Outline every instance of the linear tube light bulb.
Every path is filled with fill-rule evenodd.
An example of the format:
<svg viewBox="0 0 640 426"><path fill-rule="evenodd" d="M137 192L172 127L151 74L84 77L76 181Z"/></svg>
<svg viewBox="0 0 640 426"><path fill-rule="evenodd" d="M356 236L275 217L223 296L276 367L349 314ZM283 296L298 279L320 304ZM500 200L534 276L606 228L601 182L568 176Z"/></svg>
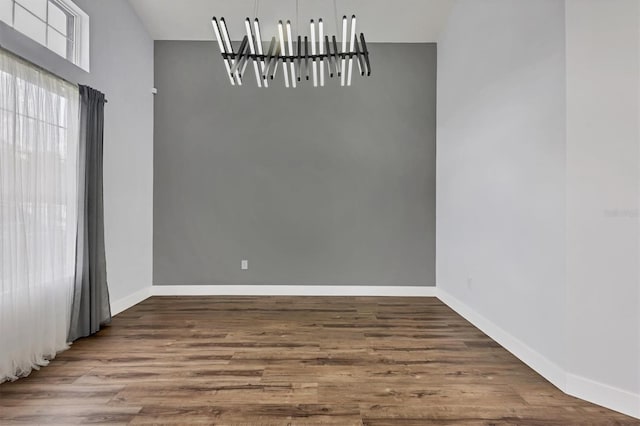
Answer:
<svg viewBox="0 0 640 426"><path fill-rule="evenodd" d="M256 51L251 27L251 23L249 17L245 21L245 27L248 39L249 48L252 55L256 55ZM253 63L256 80L258 87L262 87L261 80L260 72L257 59L253 59Z"/></svg>
<svg viewBox="0 0 640 426"><path fill-rule="evenodd" d="M235 72L240 76L240 79L244 73L244 72L247 65L250 54L248 51L248 38L245 34L241 43L237 53L235 62L232 68L232 73Z"/></svg>
<svg viewBox="0 0 640 426"><path fill-rule="evenodd" d="M299 34L297 37L297 63L298 61L297 68L297 81L301 81L302 57L302 42L301 37Z"/></svg>
<svg viewBox="0 0 640 426"><path fill-rule="evenodd" d="M278 26L278 30L280 42L280 56L286 56L286 49L283 29L283 25L282 21L279 21ZM288 89L289 86L289 81L287 65L285 59L283 59L283 70L285 85Z"/></svg>
<svg viewBox="0 0 640 426"><path fill-rule="evenodd" d="M293 49L293 42L291 28L291 24L288 20L286 24L287 36L288 46L290 59L291 81L293 88L296 88L296 77L295 66L293 58L295 55Z"/></svg>
<svg viewBox="0 0 640 426"><path fill-rule="evenodd" d="M346 68L346 57L345 57L347 45L347 17L343 15L342 38L342 44L341 46L343 55L341 61L341 86L345 86Z"/></svg>
<svg viewBox="0 0 640 426"><path fill-rule="evenodd" d="M309 63L309 48L308 37L306 36L304 37L305 57L305 66L304 64L305 72L305 77L308 82L309 79L309 68L310 70Z"/></svg>
<svg viewBox="0 0 640 426"><path fill-rule="evenodd" d="M220 32L217 19L214 16L212 19L212 24L216 39L220 50L222 54L225 54L226 52ZM230 80L231 85L234 86L235 82L231 74L231 69L228 58L224 58L224 63L227 74Z"/></svg>
<svg viewBox="0 0 640 426"><path fill-rule="evenodd" d="M338 49L337 44L336 37L334 34L332 37L333 52L334 58L333 63L334 61L335 72L339 78L341 75L340 62L338 54Z"/></svg>
<svg viewBox="0 0 640 426"><path fill-rule="evenodd" d="M262 40L259 23L258 18L255 18L254 22L254 26L256 41L256 47L258 55L263 55L263 51ZM265 60L261 59L260 61L262 77L264 87L268 87L268 81L265 75L266 69Z"/></svg>
<svg viewBox="0 0 640 426"><path fill-rule="evenodd" d="M313 18L310 22L311 36L311 52L312 56L316 55L316 41L315 24ZM313 71L313 86L317 88L317 64L315 56L313 59L312 67Z"/></svg>
<svg viewBox="0 0 640 426"><path fill-rule="evenodd" d="M274 80L275 76L276 75L279 63L279 59L278 59L281 54L279 45L276 45L275 49L274 58L272 58L272 60L274 64L273 70L271 76L271 80Z"/></svg>
<svg viewBox="0 0 640 426"><path fill-rule="evenodd" d="M323 19L319 19L318 24L318 29L319 33L318 37L319 49L319 55L321 55L320 64L320 86L324 86L324 60L322 56L324 52L324 46L323 42L324 38Z"/></svg>
<svg viewBox="0 0 640 426"><path fill-rule="evenodd" d="M355 50L355 46L356 26L356 17L354 14L352 17L351 28L350 45L349 52L354 54ZM349 62L347 82L347 86L351 86L352 76L353 61L353 57L350 55Z"/></svg>
<svg viewBox="0 0 640 426"><path fill-rule="evenodd" d="M233 51L230 40L225 20L222 17L220 20L220 25L224 40L227 53L233 53ZM242 85L242 82L238 71L236 71L235 76L236 81L239 86ZM231 65L234 65L235 60L231 59Z"/></svg>

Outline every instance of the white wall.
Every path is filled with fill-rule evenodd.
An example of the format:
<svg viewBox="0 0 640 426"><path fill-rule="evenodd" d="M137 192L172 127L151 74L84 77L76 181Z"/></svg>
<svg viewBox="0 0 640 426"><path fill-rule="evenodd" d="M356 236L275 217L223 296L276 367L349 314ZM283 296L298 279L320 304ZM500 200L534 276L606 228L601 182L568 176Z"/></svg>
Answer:
<svg viewBox="0 0 640 426"><path fill-rule="evenodd" d="M564 4L556 0L460 0L455 6L439 45L438 71L437 258L437 286L519 339L552 364L561 362L564 351L564 299L565 191L564 187L565 159L565 127Z"/></svg>
<svg viewBox="0 0 640 426"><path fill-rule="evenodd" d="M116 302L139 290L152 286L153 159L153 63L153 42L127 0L107 1L77 0L78 4L92 17L92 45L91 84L108 95L109 103L105 111L104 189L105 203L105 239L109 282L112 302Z"/></svg>
<svg viewBox="0 0 640 426"><path fill-rule="evenodd" d="M509 349L566 392L631 415L640 416L640 155L639 145L640 1L634 0L555 0L533 1L522 0L458 0L439 46L438 118L437 285L445 298Z"/></svg>
<svg viewBox="0 0 640 426"><path fill-rule="evenodd" d="M105 230L108 281L112 305L117 312L123 305L122 301L138 291L149 288L152 282L153 126L153 42L127 0L74 0L91 17L91 72L87 73L49 50L0 22L0 45L71 81L89 85L105 93L109 102L105 109L104 173Z"/></svg>
<svg viewBox="0 0 640 426"><path fill-rule="evenodd" d="M640 55L639 23L640 3L636 0L568 0L566 6L567 64L567 267L568 371L577 377L569 377L570 381L591 380L640 395L640 361L639 210L640 197L639 102Z"/></svg>

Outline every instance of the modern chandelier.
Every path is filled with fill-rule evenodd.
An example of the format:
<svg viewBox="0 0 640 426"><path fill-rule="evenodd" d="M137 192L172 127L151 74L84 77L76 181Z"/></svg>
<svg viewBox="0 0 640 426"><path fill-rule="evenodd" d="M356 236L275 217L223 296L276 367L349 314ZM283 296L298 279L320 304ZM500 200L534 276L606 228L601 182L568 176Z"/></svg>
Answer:
<svg viewBox="0 0 640 426"><path fill-rule="evenodd" d="M312 79L314 87L325 86L325 70L331 79L335 76L340 79L341 86L351 86L354 60L361 76L371 76L371 66L364 33L356 34L356 16L352 15L349 33L347 15L342 18L341 48L339 51L336 36L325 35L323 20L319 18L317 25L312 18L310 22L310 43L307 36L302 37L298 35L295 47L291 29L291 22L287 21L285 26L281 20L278 24L278 35L272 37L265 54L258 17L253 22L253 27L250 19L246 17L245 24L246 32L236 53L233 49L225 20L212 17L212 25L230 82L232 86L241 86L243 77L249 61L252 61L257 87L269 87L269 80L274 80L279 68L281 68L286 87L297 87L297 82ZM347 33L350 34L347 47Z"/></svg>

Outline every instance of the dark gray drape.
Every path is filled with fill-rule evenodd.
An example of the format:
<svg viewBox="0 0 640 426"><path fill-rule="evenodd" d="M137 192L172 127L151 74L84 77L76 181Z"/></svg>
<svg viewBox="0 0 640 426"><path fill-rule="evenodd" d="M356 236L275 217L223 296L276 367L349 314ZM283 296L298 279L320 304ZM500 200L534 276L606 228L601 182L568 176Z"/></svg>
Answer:
<svg viewBox="0 0 640 426"><path fill-rule="evenodd" d="M111 321L111 315L107 282L104 237L103 182L103 136L105 95L87 86L80 86L80 111L79 178L79 193L78 230L76 256L76 273L71 322L69 336L69 342L96 333L101 326Z"/></svg>

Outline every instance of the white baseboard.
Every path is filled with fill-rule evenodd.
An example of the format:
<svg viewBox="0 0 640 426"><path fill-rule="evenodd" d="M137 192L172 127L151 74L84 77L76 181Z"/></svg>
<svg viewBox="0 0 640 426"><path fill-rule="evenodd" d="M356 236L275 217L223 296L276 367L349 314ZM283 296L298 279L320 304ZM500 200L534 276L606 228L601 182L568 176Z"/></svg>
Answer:
<svg viewBox="0 0 640 426"><path fill-rule="evenodd" d="M171 286L152 286L144 288L124 298L111 302L111 311L114 316L152 296L194 296L221 295L230 296L359 296L436 297L436 287L420 286L277 286L255 285L173 285Z"/></svg>
<svg viewBox="0 0 640 426"><path fill-rule="evenodd" d="M467 305L440 288L438 290L438 298L452 309L510 352L561 390L565 389L565 373L562 368L507 332L485 317L478 313Z"/></svg>
<svg viewBox="0 0 640 426"><path fill-rule="evenodd" d="M265 285L188 285L166 286L158 285L152 287L152 296L201 296L214 295L237 296L376 296L417 297L436 297L436 288L432 286L351 286L297 286L279 285L275 286Z"/></svg>
<svg viewBox="0 0 640 426"><path fill-rule="evenodd" d="M563 391L570 395L633 417L640 419L640 395L636 394L579 376L567 372L566 387Z"/></svg>
<svg viewBox="0 0 640 426"><path fill-rule="evenodd" d="M568 372L498 326L441 288L437 289L437 297L443 302L514 355L565 393L578 398L619 412L633 417L640 418L640 395L572 374Z"/></svg>
<svg viewBox="0 0 640 426"><path fill-rule="evenodd" d="M147 299L152 296L152 287L150 286L142 289L124 298L115 301L111 301L111 312L112 316L114 316Z"/></svg>

